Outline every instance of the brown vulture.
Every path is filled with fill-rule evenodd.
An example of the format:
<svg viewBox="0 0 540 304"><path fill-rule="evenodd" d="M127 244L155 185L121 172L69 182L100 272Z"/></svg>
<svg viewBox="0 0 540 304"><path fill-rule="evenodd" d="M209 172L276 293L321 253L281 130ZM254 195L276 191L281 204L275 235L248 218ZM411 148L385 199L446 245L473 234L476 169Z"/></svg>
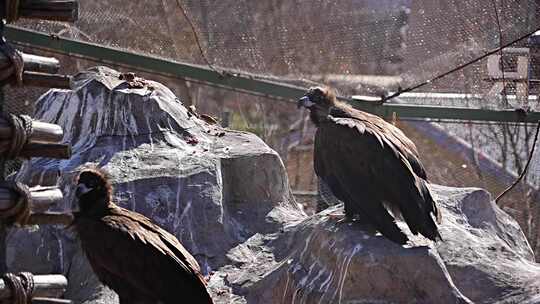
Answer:
<svg viewBox="0 0 540 304"><path fill-rule="evenodd" d="M405 244L409 239L396 225L394 217L402 217L414 235L419 233L432 240L441 239L434 218L439 220L439 213L427 185L425 169L421 163L414 143L398 128L379 117L355 109L348 105L337 100L334 92L330 88L313 87L298 102L299 107L303 106L310 110L310 118L317 127L314 146L314 168L316 173L326 184L337 198L344 202L345 218L350 220L356 217L371 225L387 238L399 244Z"/></svg>
<svg viewBox="0 0 540 304"><path fill-rule="evenodd" d="M206 288L206 282L200 271L199 265L189 252L181 245L177 238L152 222L146 217L138 213L116 206L112 201L112 187L105 173L101 169L84 169L78 176L76 195L79 205L79 211L74 213L75 219L73 224L80 238L82 247L95 273L101 282L113 289L119 296L120 304L153 303L175 304L182 303L201 303L208 304L213 302Z"/></svg>

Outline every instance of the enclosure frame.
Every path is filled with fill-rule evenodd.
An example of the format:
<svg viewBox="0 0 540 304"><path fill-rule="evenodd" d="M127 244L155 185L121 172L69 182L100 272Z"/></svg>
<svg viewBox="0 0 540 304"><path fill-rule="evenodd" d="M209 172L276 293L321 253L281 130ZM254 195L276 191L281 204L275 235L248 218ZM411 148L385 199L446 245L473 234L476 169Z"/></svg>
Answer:
<svg viewBox="0 0 540 304"><path fill-rule="evenodd" d="M138 70L171 76L232 90L240 91L272 98L294 101L305 93L306 88L262 79L257 79L255 75L251 75L240 72L227 70L217 70L209 67L179 62L104 46L92 43L78 41L38 32L11 25L5 27L5 36L12 41L68 55L75 55L111 64L128 66ZM461 120L501 122L536 123L540 121L540 112L534 111L527 112L510 109L496 110L459 107L431 106L396 103L383 103L367 101L349 97L338 97L342 100L349 102L356 108L385 117L391 117L395 114L398 118L411 119Z"/></svg>

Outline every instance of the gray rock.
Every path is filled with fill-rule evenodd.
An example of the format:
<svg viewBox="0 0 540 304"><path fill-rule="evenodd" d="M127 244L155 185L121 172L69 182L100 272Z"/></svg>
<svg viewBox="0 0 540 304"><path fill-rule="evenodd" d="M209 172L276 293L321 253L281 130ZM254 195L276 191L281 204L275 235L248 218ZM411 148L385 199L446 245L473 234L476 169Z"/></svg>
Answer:
<svg viewBox="0 0 540 304"><path fill-rule="evenodd" d="M61 125L65 131L65 141L71 143L74 156L69 160L34 159L25 164L17 178L29 184L59 184L63 190L65 199L59 210L73 209L73 178L80 165L97 164L109 172L115 189L115 200L120 205L144 214L175 235L198 260L205 274L228 263L226 253L256 233L279 230L290 218L305 216L291 195L284 167L278 155L253 134L223 129L216 125L209 125L189 112L170 90L158 83L147 81L145 88L128 88L126 83L118 78L119 72L99 66L75 77L72 90L51 90L37 102L35 118ZM68 274L70 287L66 295L82 302L96 297L102 290L79 249L76 237L72 232L54 227L43 227L36 231L14 230L9 237L9 261L13 269L20 267L42 273L57 272ZM279 213L282 208L289 210L287 214ZM59 170L61 178L54 181Z"/></svg>
<svg viewBox="0 0 540 304"><path fill-rule="evenodd" d="M428 245L418 244L409 248L399 246L382 237L365 231L359 223L340 224L328 219L329 212L338 211L333 208L315 216L299 225L288 242L292 252L286 257L260 281L256 283L247 295L249 300L262 299L261 303L271 303L280 298L286 303L353 303L360 300L364 303L403 303L413 301L417 303L470 303L455 286L436 249Z"/></svg>
<svg viewBox="0 0 540 304"><path fill-rule="evenodd" d="M457 287L470 299L476 303L540 303L538 295L540 291L540 265L535 262L533 251L528 244L527 240L516 221L495 205L490 196L486 191L479 189L462 189L437 187L435 192L438 201L442 203L444 223L442 227L442 235L445 241L436 244L436 248L445 264Z"/></svg>
<svg viewBox="0 0 540 304"><path fill-rule="evenodd" d="M336 224L333 215L344 213L341 204L319 213L288 229L286 233L260 244L260 252L271 252L265 258L275 262L264 271L261 279L246 280L246 275L255 273L248 265L245 271L231 271L232 286L238 286L238 292L245 295L248 303L460 303L540 303L540 265L535 263L533 253L517 223L493 203L488 193L480 189L460 189L432 185L432 190L442 211L443 221L440 226L443 242L434 243L421 237L411 235L403 222L398 223L412 241L406 246L398 246L360 223ZM244 249L234 249L247 256Z"/></svg>
<svg viewBox="0 0 540 304"><path fill-rule="evenodd" d="M145 80L143 88L130 88L128 83L118 79L118 71L100 67L78 75L71 90L51 90L39 99L35 118L59 124L65 129L65 140L73 145L73 157L69 160L34 159L26 163L17 178L29 184L58 184L63 188L65 200L58 210L70 210L73 206L73 177L80 166L88 163L97 164L109 171L115 187L115 199L120 205L145 214L176 236L196 258L209 279L209 287L217 303L539 303L540 267L534 263L533 254L516 222L492 203L489 194L479 189L461 189L432 186L433 192L442 210L443 222L440 229L445 242L435 244L419 236L410 236L411 243L402 247L391 242L361 223L337 224L333 214L343 213L341 204L307 218L291 196L284 167L278 155L253 134L222 129L194 117L169 90L158 83ZM68 275L69 287L66 296L78 303L118 303L114 292L102 286L93 274L73 232L59 227L12 230L9 236L8 259L11 269L21 269L44 273L58 272ZM405 224L400 222L402 229L409 234Z"/></svg>

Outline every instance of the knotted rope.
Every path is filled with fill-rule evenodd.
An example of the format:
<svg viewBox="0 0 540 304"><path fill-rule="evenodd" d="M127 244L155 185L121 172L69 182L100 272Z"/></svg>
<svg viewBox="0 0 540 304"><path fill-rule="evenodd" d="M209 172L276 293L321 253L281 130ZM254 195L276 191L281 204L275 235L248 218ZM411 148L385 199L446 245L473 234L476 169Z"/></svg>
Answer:
<svg viewBox="0 0 540 304"><path fill-rule="evenodd" d="M32 300L32 295L34 291L34 280L33 275L29 272L21 272L16 275L12 273L5 273L2 277L6 285L10 288L12 296L11 299L13 304L31 304Z"/></svg>
<svg viewBox="0 0 540 304"><path fill-rule="evenodd" d="M8 121L9 125L13 127L12 138L8 150L4 153L3 158L6 159L13 159L17 157L20 153L24 146L28 141L32 133L32 120L30 116L24 115L4 114L4 119Z"/></svg>
<svg viewBox="0 0 540 304"><path fill-rule="evenodd" d="M13 66L8 69L14 68L15 80L18 85L22 85L23 81L24 61L22 55L22 53L17 50L13 47L3 38L1 38L0 43L0 51L12 62ZM4 81L6 79L0 79L0 81Z"/></svg>
<svg viewBox="0 0 540 304"><path fill-rule="evenodd" d="M12 189L18 193L19 197L13 206L7 209L0 210L0 219L6 220L6 223L10 225L16 223L21 226L25 225L29 222L31 210L30 211L31 194L29 188L25 185L21 183L12 181L0 181L0 187Z"/></svg>
<svg viewBox="0 0 540 304"><path fill-rule="evenodd" d="M19 16L19 11L20 1L18 0L7 0L5 1L6 9L6 19L7 23L10 23L15 21L18 20Z"/></svg>

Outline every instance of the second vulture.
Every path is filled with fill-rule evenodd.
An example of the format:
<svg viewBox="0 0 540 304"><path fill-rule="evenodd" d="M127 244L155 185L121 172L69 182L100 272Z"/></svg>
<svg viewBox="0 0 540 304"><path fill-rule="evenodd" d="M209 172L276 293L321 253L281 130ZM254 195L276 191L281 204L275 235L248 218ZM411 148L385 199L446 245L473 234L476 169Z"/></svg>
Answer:
<svg viewBox="0 0 540 304"><path fill-rule="evenodd" d="M112 186L105 172L95 168L88 168L79 173L76 193L79 203L80 212L75 213L74 226L79 235L82 248L88 259L93 270L101 282L113 289L119 296L120 304L158 303L165 304L190 303L213 304L212 299L206 288L206 282L195 259L180 243L177 238L141 214L117 206L112 200Z"/></svg>
<svg viewBox="0 0 540 304"><path fill-rule="evenodd" d="M310 110L310 118L317 128L315 137L314 166L315 171L337 198L344 202L346 220L358 217L362 221L370 224L387 238L399 244L404 244L409 240L396 224L395 217L402 217L413 234L420 234L432 240L441 239L435 220L440 221L440 216L437 207L427 186L427 178L425 170L419 159L418 153L414 144L401 130L377 116L355 109L348 105L337 100L334 92L330 88L313 87L298 102L299 107L303 106Z"/></svg>

